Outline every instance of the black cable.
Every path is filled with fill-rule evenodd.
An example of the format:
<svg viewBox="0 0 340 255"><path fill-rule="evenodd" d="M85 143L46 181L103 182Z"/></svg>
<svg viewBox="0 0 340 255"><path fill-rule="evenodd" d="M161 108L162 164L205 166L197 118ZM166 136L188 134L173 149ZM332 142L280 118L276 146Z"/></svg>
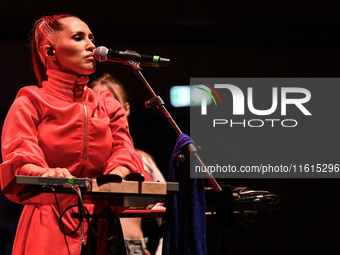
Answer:
<svg viewBox="0 0 340 255"><path fill-rule="evenodd" d="M107 242L113 239L114 237L112 232L112 236L105 238L98 234L98 233L94 228L90 220L89 213L87 209L84 205L81 193L81 189L80 191L79 187L75 187L71 186L70 188L75 189L77 193L79 198L79 203L78 201L79 206L82 210L80 217L84 217L86 220L90 229L92 232L96 237L101 239ZM108 215L110 219L110 215L108 213Z"/></svg>
<svg viewBox="0 0 340 255"><path fill-rule="evenodd" d="M78 204L72 205L68 207L60 214L59 225L60 231L65 235L71 235L77 232L81 225L84 219L85 217L85 219L88 224L89 228L94 235L98 238L103 240L107 242L112 240L114 237L113 233L114 231L113 230L112 235L107 238L100 236L93 226L90 220L89 212L87 208L85 206L82 198L81 191L79 187L71 186L65 186L65 188L69 188L75 190L78 196L79 200L78 199ZM75 230L69 233L66 233L65 228L64 230L62 219L67 211L76 206L78 206L79 210L79 223ZM108 217L112 221L113 221L112 216L111 218L109 214Z"/></svg>
<svg viewBox="0 0 340 255"><path fill-rule="evenodd" d="M63 226L63 224L62 219L67 211L74 207L79 207L79 205L77 204L73 204L75 205L72 205L68 207L64 210L60 216L59 223L59 227L62 233L66 235L72 235L77 232L79 228L80 228L83 221L83 214L79 214L81 215L79 218L79 223L77 227L71 232L70 233L66 233L66 232L62 226ZM85 209L88 213L87 209L85 206L86 209Z"/></svg>
<svg viewBox="0 0 340 255"><path fill-rule="evenodd" d="M93 234L98 238L100 238L102 240L107 242L112 240L114 237L113 233L112 231L112 235L107 238L103 237L100 235L98 233L93 226L90 220L89 219L88 217L87 219L88 225ZM110 219L109 221L109 223L111 219L111 223L113 221L112 217L109 216L111 215L108 215L108 219Z"/></svg>
<svg viewBox="0 0 340 255"><path fill-rule="evenodd" d="M54 188L52 187L50 187L54 195L56 203L57 208L59 215L61 215L60 213L60 209L58 201L56 194L56 192ZM69 255L71 255L68 244L65 233L62 231L61 231L63 234L65 242L68 252ZM63 231L64 229L64 227L63 222L60 227L60 220L59 222L59 228L61 227Z"/></svg>

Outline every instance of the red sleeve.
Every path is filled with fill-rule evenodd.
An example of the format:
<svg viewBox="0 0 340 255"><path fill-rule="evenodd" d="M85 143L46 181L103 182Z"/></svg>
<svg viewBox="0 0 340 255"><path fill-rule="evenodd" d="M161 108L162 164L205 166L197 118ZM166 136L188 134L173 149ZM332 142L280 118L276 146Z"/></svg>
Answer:
<svg viewBox="0 0 340 255"><path fill-rule="evenodd" d="M9 111L6 117L3 128L1 142L2 154L3 162L0 166L1 189L3 189L13 180L15 176L19 174L20 167L27 163L31 163L43 167L48 167L43 152L38 144L37 131L37 126L40 121L39 115L36 107L34 107L30 99L24 95L16 98Z"/></svg>
<svg viewBox="0 0 340 255"><path fill-rule="evenodd" d="M102 93L98 92L100 93L99 100L103 100L107 111L110 118L110 126L112 134L113 141L112 148L112 152L110 157L104 165L104 173L102 174L107 174L114 169L119 166L124 166L128 168L132 173L143 173L143 164L141 156L136 152L132 139L129 132L129 128L125 112L118 101L109 93Z"/></svg>

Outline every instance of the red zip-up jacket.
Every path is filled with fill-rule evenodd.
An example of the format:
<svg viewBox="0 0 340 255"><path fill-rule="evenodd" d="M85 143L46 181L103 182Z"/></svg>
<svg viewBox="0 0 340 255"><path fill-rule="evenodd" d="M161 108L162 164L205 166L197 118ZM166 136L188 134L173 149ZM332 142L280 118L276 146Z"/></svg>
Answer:
<svg viewBox="0 0 340 255"><path fill-rule="evenodd" d="M129 131L125 113L118 101L107 91L95 93L87 87L88 77L68 74L54 70L47 70L48 80L44 82L42 88L31 86L25 87L20 90L8 113L3 127L2 138L2 150L3 162L0 167L1 186L3 190L13 179L16 175L20 175L20 169L24 164L31 163L41 167L56 167L67 168L71 174L77 177L87 177L91 178L108 173L118 166L125 166L133 172L142 172L143 164L140 155L135 151ZM50 254L80 254L81 231L86 241L87 223L73 235L66 237L67 245L58 225L59 215L67 206L78 203L76 196L61 196L58 210L55 203L44 205L25 205L18 226L12 254ZM76 227L78 222L67 213L65 217L66 230L70 231ZM18 202L16 195L7 195L13 202ZM88 205L90 214L93 210L93 205Z"/></svg>

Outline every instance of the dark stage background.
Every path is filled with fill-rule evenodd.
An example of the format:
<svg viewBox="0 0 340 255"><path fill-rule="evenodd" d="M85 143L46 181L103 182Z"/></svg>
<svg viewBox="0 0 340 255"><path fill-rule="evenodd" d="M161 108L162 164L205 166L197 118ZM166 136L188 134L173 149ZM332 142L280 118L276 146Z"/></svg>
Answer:
<svg viewBox="0 0 340 255"><path fill-rule="evenodd" d="M170 58L172 65L168 68L159 69L144 67L143 73L154 89L164 100L169 111L184 133L189 133L189 109L170 107L169 92L171 86L189 84L190 77L339 77L339 31L340 19L337 6L330 1L208 1L109 1L12 1L0 6L0 84L2 92L0 96L0 116L2 122L18 90L22 87L33 83L30 72L29 53L27 45L29 32L35 20L44 15L60 13L73 13L86 21L96 38L97 46L103 45L109 48L121 50L135 50L141 53L158 55ZM339 180L267 179L243 180L225 180L230 184L236 186L247 186L253 189L268 190L281 196L280 210L256 222L248 229L237 223L228 232L228 237L221 241L229 254L340 254L339 240L340 215ZM130 126L136 147L143 149L154 156L162 172L166 177L169 158L177 136L163 115L156 109L146 110L143 102L151 97L144 86L128 66L115 63L99 63L97 71L91 78L105 71L115 74L127 87L133 104ZM0 255L10 254L11 244L21 207L10 202L1 194L0 201Z"/></svg>

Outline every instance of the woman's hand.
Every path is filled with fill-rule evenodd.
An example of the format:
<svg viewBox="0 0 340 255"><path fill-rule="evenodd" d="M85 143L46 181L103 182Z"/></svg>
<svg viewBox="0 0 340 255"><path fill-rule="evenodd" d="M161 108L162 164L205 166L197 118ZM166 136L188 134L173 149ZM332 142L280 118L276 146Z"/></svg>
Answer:
<svg viewBox="0 0 340 255"><path fill-rule="evenodd" d="M131 172L128 168L123 166L120 166L112 170L109 174L113 174L118 175L123 179L125 179L125 176L131 173Z"/></svg>
<svg viewBox="0 0 340 255"><path fill-rule="evenodd" d="M20 175L38 176L47 177L61 177L72 178L75 176L72 176L68 169L64 168L45 168L37 166L33 164L24 164L26 165L22 166L19 172Z"/></svg>
<svg viewBox="0 0 340 255"><path fill-rule="evenodd" d="M47 168L47 172L40 176L45 177L61 177L72 178L75 176L72 176L70 172L65 168Z"/></svg>

